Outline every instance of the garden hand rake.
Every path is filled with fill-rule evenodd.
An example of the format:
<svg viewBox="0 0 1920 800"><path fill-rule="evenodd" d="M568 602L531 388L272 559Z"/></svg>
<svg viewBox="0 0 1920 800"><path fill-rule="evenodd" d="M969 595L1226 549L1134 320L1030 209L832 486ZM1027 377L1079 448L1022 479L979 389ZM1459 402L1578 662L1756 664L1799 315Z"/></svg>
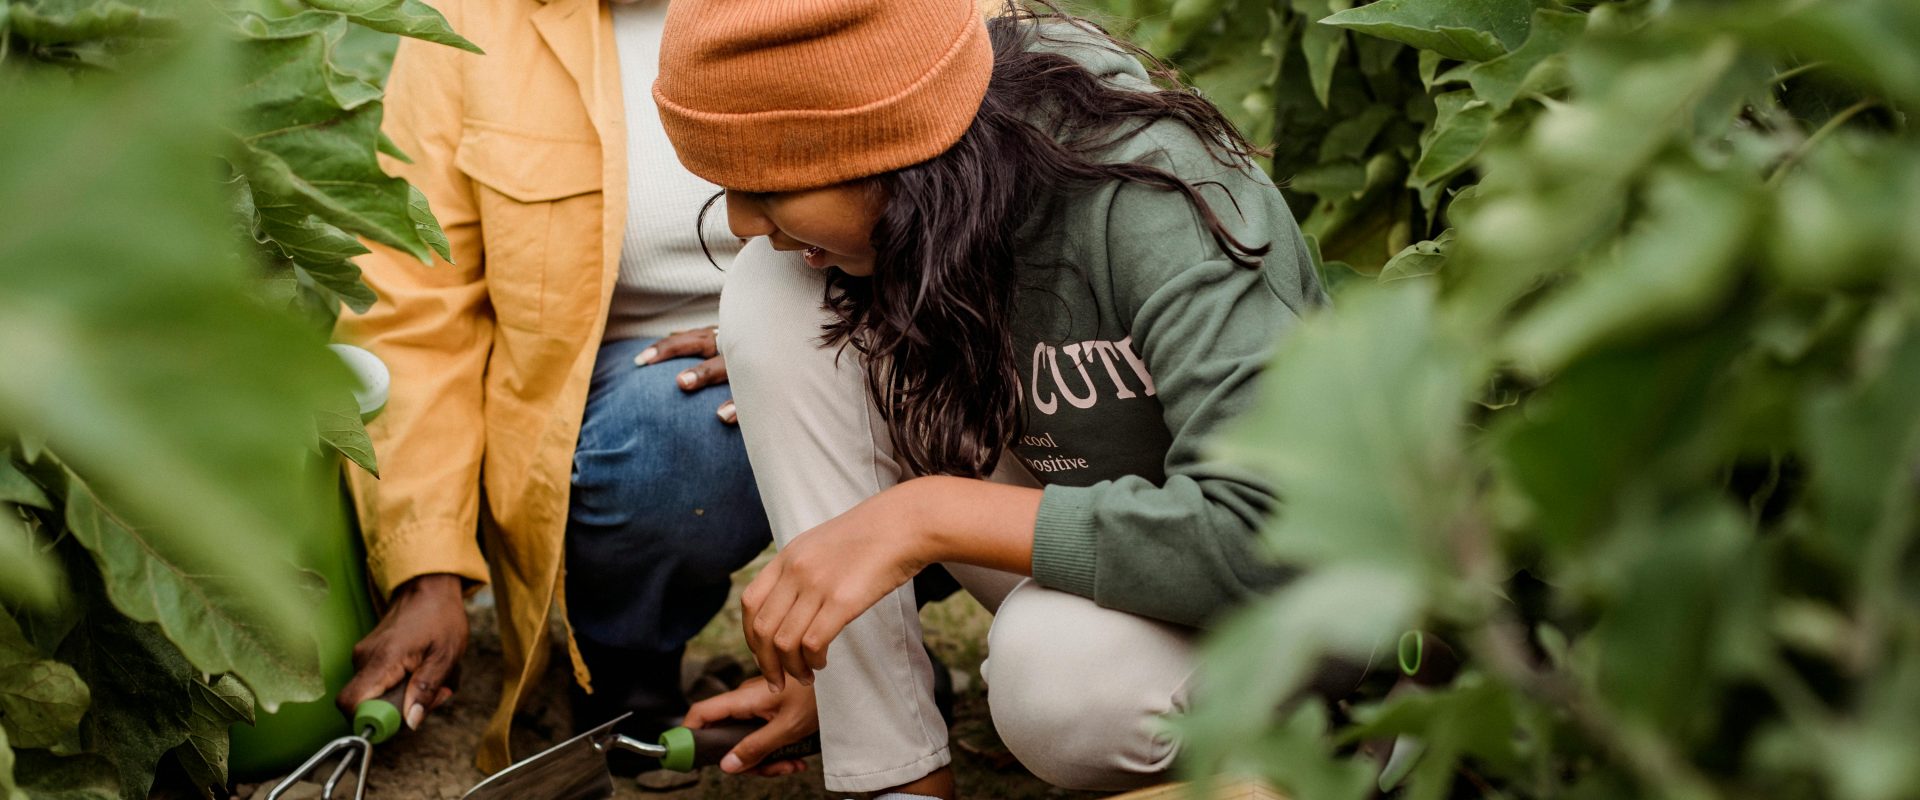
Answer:
<svg viewBox="0 0 1920 800"><path fill-rule="evenodd" d="M336 755L340 755L340 760L322 787L321 800L333 800L334 792L355 765L353 800L364 800L368 767L372 754L373 745L385 742L400 730L402 723L400 707L404 700L407 681L403 681L384 696L364 701L355 707L352 724L355 734L339 737L320 748L297 769L279 782L267 796L267 800L276 800L304 778L317 773L321 766Z"/></svg>

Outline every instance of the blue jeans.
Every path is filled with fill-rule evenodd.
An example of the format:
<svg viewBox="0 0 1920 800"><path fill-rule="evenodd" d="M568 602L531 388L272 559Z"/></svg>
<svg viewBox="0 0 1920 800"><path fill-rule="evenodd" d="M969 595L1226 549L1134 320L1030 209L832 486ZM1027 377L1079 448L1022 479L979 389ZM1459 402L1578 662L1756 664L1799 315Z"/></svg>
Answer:
<svg viewBox="0 0 1920 800"><path fill-rule="evenodd" d="M722 424L714 410L732 394L725 384L685 393L676 384L676 375L700 361L689 357L636 368L632 359L655 340L633 339L606 343L598 351L574 462L566 541L568 619L594 678L595 699L621 704L623 694L678 696L679 653L727 601L731 574L749 562L770 543L770 531L738 428ZM627 705L651 705L638 697ZM620 685L633 682L671 686Z"/></svg>

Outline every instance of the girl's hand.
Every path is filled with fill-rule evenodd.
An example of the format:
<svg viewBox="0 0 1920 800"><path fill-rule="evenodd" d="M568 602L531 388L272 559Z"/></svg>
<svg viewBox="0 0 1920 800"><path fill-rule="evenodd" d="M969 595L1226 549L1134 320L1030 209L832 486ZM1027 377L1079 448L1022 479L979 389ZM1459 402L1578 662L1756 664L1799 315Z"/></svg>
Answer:
<svg viewBox="0 0 1920 800"><path fill-rule="evenodd" d="M811 685L814 670L825 667L827 647L846 625L896 588L908 582L929 563L907 490L912 484L898 484L833 519L792 539L744 591L742 600L744 633L771 690L780 691L788 674L804 685Z"/></svg>
<svg viewBox="0 0 1920 800"><path fill-rule="evenodd" d="M727 367L717 348L717 325L705 328L676 332L660 339L640 352L634 359L635 366L647 366L674 358L692 357L705 358L702 362L680 373L675 380L681 391L690 393L706 387L728 382ZM737 424L737 413L733 402L730 398L718 407L716 414L725 424L732 425Z"/></svg>
<svg viewBox="0 0 1920 800"><path fill-rule="evenodd" d="M774 777L797 773L806 770L805 761L795 759L764 764L759 763L766 754L798 741L819 730L817 706L814 692L810 686L789 685L777 693L767 691L765 679L756 677L731 691L694 704L687 712L683 724L696 729L733 719L763 719L769 721L766 725L740 741L720 762L721 769L729 774L750 771L763 776Z"/></svg>

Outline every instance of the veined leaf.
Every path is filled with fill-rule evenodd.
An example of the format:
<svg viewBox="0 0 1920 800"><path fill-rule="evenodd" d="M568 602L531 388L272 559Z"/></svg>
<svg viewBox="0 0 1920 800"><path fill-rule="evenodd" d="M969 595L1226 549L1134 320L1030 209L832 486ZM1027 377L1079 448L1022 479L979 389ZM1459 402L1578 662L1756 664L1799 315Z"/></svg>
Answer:
<svg viewBox="0 0 1920 800"><path fill-rule="evenodd" d="M82 726L84 749L107 760L120 797L129 800L147 798L160 758L186 739L185 719L191 700L187 684L198 679L195 669L156 627L130 620L99 594L100 586L83 587L88 606L82 623L66 639L57 655L85 677L93 694L93 707ZM76 772L66 779L90 785L99 777L83 760L62 760Z"/></svg>
<svg viewBox="0 0 1920 800"><path fill-rule="evenodd" d="M350 393L343 393L334 405L319 410L316 419L320 440L326 445L377 477L379 473L371 441L360 418L358 407Z"/></svg>
<svg viewBox="0 0 1920 800"><path fill-rule="evenodd" d="M61 592L62 574L56 561L45 553L37 535L21 514L21 510L11 502L0 500L0 599L34 609L44 608L56 603ZM0 473L9 468L0 457Z"/></svg>
<svg viewBox="0 0 1920 800"><path fill-rule="evenodd" d="M1407 181L1408 186L1419 191L1423 206L1433 207L1435 199L1450 179L1467 169L1492 132L1495 118L1494 109L1469 91L1455 91L1436 96L1437 118L1423 139L1421 157L1415 164Z"/></svg>
<svg viewBox="0 0 1920 800"><path fill-rule="evenodd" d="M1490 60L1453 70L1440 79L1444 82L1457 73L1467 81L1479 98L1491 105L1496 112L1504 113L1511 105L1535 70L1542 64L1565 51L1585 28L1586 15L1543 8L1535 11L1527 40L1518 49Z"/></svg>
<svg viewBox="0 0 1920 800"><path fill-rule="evenodd" d="M1526 37L1532 5L1528 0L1378 0L1372 3L1335 14L1321 21L1322 25L1336 26L1400 42L1450 58L1477 61L1492 59L1520 46Z"/></svg>
<svg viewBox="0 0 1920 800"><path fill-rule="evenodd" d="M66 519L72 533L92 555L116 608L134 620L157 624L194 666L208 673L234 673L242 676L269 711L283 702L312 700L321 694L317 657L309 631L282 629L273 615L262 610L245 591L246 584L184 557L149 530L130 523L100 501L86 483L69 472Z"/></svg>
<svg viewBox="0 0 1920 800"><path fill-rule="evenodd" d="M196 680L189 683L192 700L186 723L186 740L172 751L182 768L207 800L223 797L228 774L229 728L240 721L253 722L253 697L244 686L230 676L221 676L210 685Z"/></svg>
<svg viewBox="0 0 1920 800"><path fill-rule="evenodd" d="M114 765L109 759L90 753L63 757L41 750L28 750L16 753L15 774L19 789L27 800L136 800L121 791ZM142 793L137 800L147 800L147 795Z"/></svg>
<svg viewBox="0 0 1920 800"><path fill-rule="evenodd" d="M477 54L484 52L479 47L453 31L443 16L433 8L417 0L307 0L314 7L341 13L356 22L374 30L415 38L446 45Z"/></svg>
<svg viewBox="0 0 1920 800"><path fill-rule="evenodd" d="M409 214L414 223L415 229L421 240L441 258L449 263L453 263L450 245L443 231L430 209L428 200L418 188L410 186ZM356 307L355 311L365 311L366 309ZM399 156L404 161L404 153Z"/></svg>
<svg viewBox="0 0 1920 800"><path fill-rule="evenodd" d="M1300 46L1308 68L1309 78L1315 97L1323 107L1328 105L1333 71L1346 47L1347 35L1345 31L1318 23L1332 14L1350 9L1352 0L1293 0L1292 6L1302 17L1301 41Z"/></svg>
<svg viewBox="0 0 1920 800"><path fill-rule="evenodd" d="M71 667L46 657L26 639L16 622L6 613L0 612L0 727L14 746L28 748L59 748L75 734L90 702L88 688Z"/></svg>

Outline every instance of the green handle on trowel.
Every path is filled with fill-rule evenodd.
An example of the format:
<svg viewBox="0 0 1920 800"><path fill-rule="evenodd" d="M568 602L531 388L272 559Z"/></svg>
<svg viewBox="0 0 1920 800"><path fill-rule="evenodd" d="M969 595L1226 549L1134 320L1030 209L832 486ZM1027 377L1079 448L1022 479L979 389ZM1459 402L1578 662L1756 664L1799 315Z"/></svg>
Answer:
<svg viewBox="0 0 1920 800"><path fill-rule="evenodd" d="M704 766L716 765L724 755L748 735L764 726L764 721L753 720L721 723L695 730L684 727L673 728L663 733L658 741L667 751L661 758L661 767L672 771L689 772ZM770 752L761 760L763 764L802 758L819 753L821 747L818 735L814 734Z"/></svg>
<svg viewBox="0 0 1920 800"><path fill-rule="evenodd" d="M364 737L372 744L383 743L397 733L403 725L403 714L401 710L409 677L380 697L363 701L355 706L352 725L353 732Z"/></svg>

